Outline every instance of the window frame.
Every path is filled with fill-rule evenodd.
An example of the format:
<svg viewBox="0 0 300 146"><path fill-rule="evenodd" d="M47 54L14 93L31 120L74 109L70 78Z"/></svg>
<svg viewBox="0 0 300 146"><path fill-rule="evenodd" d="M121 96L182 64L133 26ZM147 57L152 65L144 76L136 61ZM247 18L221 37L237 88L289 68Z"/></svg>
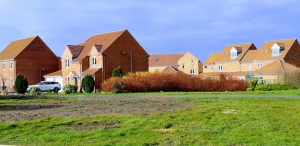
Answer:
<svg viewBox="0 0 300 146"><path fill-rule="evenodd" d="M219 65L218 68L219 71L222 71L223 70L223 66L221 65Z"/></svg>
<svg viewBox="0 0 300 146"><path fill-rule="evenodd" d="M13 68L13 62L10 62L9 67L11 71Z"/></svg>
<svg viewBox="0 0 300 146"><path fill-rule="evenodd" d="M70 83L70 77L66 77L66 85L69 85Z"/></svg>
<svg viewBox="0 0 300 146"><path fill-rule="evenodd" d="M97 61L96 56L93 56L92 59L92 65L95 66L97 65Z"/></svg>
<svg viewBox="0 0 300 146"><path fill-rule="evenodd" d="M65 63L66 68L69 68L70 67L70 63L69 58L66 58Z"/></svg>

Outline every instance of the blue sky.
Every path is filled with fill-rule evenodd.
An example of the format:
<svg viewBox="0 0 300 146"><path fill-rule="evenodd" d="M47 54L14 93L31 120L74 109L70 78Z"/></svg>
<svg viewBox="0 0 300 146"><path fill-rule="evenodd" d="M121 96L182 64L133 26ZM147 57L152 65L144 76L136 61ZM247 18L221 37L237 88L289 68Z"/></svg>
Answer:
<svg viewBox="0 0 300 146"><path fill-rule="evenodd" d="M51 47L58 56L60 56L66 44L76 44L82 42L92 35L107 32L125 29L129 30L146 50L149 54L166 53L180 53L190 51L203 61L212 53L221 51L227 44L231 44L253 42L259 48L264 41L277 39L300 38L300 2L296 0L244 0L183 0L185 1L174 0L77 0L70 1L64 0L50 0L46 1L36 0L0 0L0 48L3 48L12 40L38 35Z"/></svg>

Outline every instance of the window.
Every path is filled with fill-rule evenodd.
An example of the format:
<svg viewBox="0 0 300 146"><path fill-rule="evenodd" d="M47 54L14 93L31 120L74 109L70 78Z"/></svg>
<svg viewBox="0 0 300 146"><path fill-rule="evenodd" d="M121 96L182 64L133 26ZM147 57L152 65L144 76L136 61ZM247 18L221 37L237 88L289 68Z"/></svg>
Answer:
<svg viewBox="0 0 300 146"><path fill-rule="evenodd" d="M68 85L70 80L69 79L71 78L67 77L66 78L66 85Z"/></svg>
<svg viewBox="0 0 300 146"><path fill-rule="evenodd" d="M70 67L69 66L69 59L67 57L65 64L66 68Z"/></svg>
<svg viewBox="0 0 300 146"><path fill-rule="evenodd" d="M190 69L190 73L193 74L195 73L193 68L191 71Z"/></svg>
<svg viewBox="0 0 300 146"><path fill-rule="evenodd" d="M183 63L182 66L183 70L185 67L185 65Z"/></svg>
<svg viewBox="0 0 300 146"><path fill-rule="evenodd" d="M13 62L10 62L10 70L14 69L13 68Z"/></svg>
<svg viewBox="0 0 300 146"><path fill-rule="evenodd" d="M92 64L94 65L98 64L96 62L96 57L94 57L96 56L92 57Z"/></svg>
<svg viewBox="0 0 300 146"><path fill-rule="evenodd" d="M5 64L3 62L2 66L2 70L5 70Z"/></svg>
<svg viewBox="0 0 300 146"><path fill-rule="evenodd" d="M279 56L280 54L280 49L273 49L272 51L272 55L275 56Z"/></svg>
<svg viewBox="0 0 300 146"><path fill-rule="evenodd" d="M234 47L230 50L231 58L232 59L233 59L237 58L238 54L238 49L237 51L236 47Z"/></svg>
<svg viewBox="0 0 300 146"><path fill-rule="evenodd" d="M191 58L191 64L195 63L194 62L193 58L192 60Z"/></svg>
<svg viewBox="0 0 300 146"><path fill-rule="evenodd" d="M279 56L280 54L284 49L284 44L280 43L274 43L272 47L271 48L272 52L272 56Z"/></svg>
<svg viewBox="0 0 300 146"><path fill-rule="evenodd" d="M263 65L262 64L258 64L258 68L262 68Z"/></svg>
<svg viewBox="0 0 300 146"><path fill-rule="evenodd" d="M237 58L237 52L231 52L231 58Z"/></svg>
<svg viewBox="0 0 300 146"><path fill-rule="evenodd" d="M214 69L214 67L212 65L210 69L211 69L212 72Z"/></svg>
<svg viewBox="0 0 300 146"><path fill-rule="evenodd" d="M13 80L14 79L10 78L9 83L9 87L12 88L13 86Z"/></svg>
<svg viewBox="0 0 300 146"><path fill-rule="evenodd" d="M220 66L218 67L219 71L222 71L223 70L222 66Z"/></svg>

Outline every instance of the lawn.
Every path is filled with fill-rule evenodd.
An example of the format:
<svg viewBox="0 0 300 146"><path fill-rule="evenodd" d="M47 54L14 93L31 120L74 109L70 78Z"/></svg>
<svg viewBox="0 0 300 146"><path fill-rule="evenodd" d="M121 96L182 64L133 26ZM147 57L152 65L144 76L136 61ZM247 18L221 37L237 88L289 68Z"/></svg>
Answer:
<svg viewBox="0 0 300 146"><path fill-rule="evenodd" d="M300 94L299 90L291 90L293 91L267 92L231 92L199 93L195 92L191 93L164 93L110 94L83 95L65 96L58 97L54 95L43 97L4 98L0 96L0 144L33 145L300 145Z"/></svg>

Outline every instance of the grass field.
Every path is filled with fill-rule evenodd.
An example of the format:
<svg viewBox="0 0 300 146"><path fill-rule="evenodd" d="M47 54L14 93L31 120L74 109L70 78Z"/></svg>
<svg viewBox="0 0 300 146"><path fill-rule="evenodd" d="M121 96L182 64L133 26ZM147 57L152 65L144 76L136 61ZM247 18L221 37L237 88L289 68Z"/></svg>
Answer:
<svg viewBox="0 0 300 146"><path fill-rule="evenodd" d="M0 97L0 144L27 145L300 145L300 90L293 90L291 91L257 92L242 92L188 93L164 93L110 94L83 95L61 96L53 95L45 97Z"/></svg>

